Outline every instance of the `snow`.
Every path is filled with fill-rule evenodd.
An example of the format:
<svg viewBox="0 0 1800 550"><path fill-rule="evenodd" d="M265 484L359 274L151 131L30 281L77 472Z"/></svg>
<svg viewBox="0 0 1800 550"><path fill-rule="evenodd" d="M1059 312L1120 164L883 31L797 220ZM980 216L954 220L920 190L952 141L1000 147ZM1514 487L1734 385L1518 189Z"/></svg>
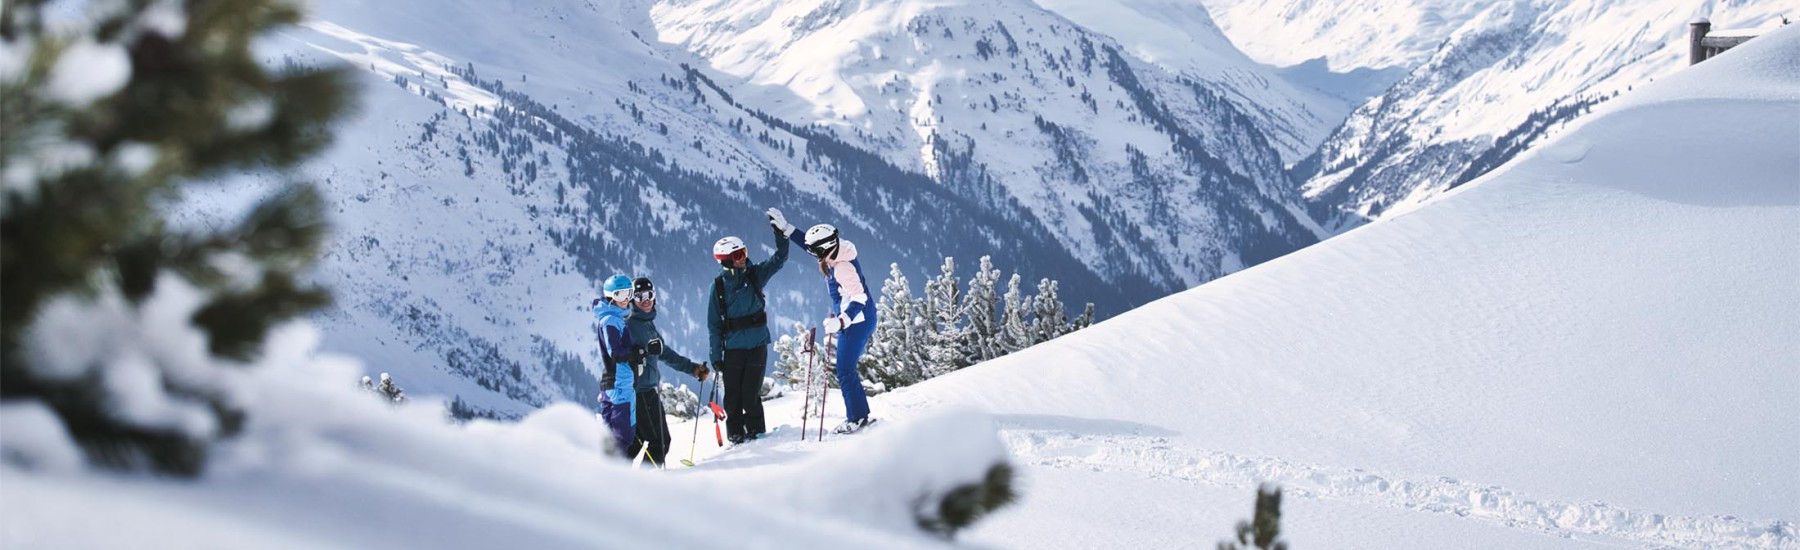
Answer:
<svg viewBox="0 0 1800 550"><path fill-rule="evenodd" d="M1333 72L1415 66L1429 56L1450 33L1484 10L1502 3L1475 0L1418 0L1398 2L1362 0L1203 0L1234 44L1259 61L1279 66L1292 66L1325 55Z"/></svg>
<svg viewBox="0 0 1800 550"><path fill-rule="evenodd" d="M218 429L208 404L167 390L166 382L211 395L232 396L237 381L231 372L213 373L204 335L193 329L189 321L202 304L200 292L178 276L164 275L140 307L131 307L116 289L103 290L91 298L63 295L44 305L26 333L24 351L38 369L34 375L46 381L63 382L90 377L96 380L108 407L107 414L129 425L174 430L197 437L208 437Z"/></svg>
<svg viewBox="0 0 1800 550"><path fill-rule="evenodd" d="M25 72L29 65L32 53L35 49L32 44L21 40L17 41L4 39L0 39L0 83L13 83L25 76Z"/></svg>
<svg viewBox="0 0 1800 550"><path fill-rule="evenodd" d="M1311 152L1354 107L1380 90L1355 90L1353 86L1322 85L1326 79L1316 77L1310 82L1289 78L1287 73L1256 62L1239 50L1213 20L1206 7L1197 2L1177 0L1038 0L1037 5L1120 42L1131 54L1176 73L1217 84L1231 91L1253 116L1274 117L1279 123L1269 125L1269 132L1286 159L1295 160Z"/></svg>
<svg viewBox="0 0 1800 550"><path fill-rule="evenodd" d="M137 20L137 25L148 31L154 32L168 38L174 39L179 38L184 34L188 20L185 10L177 0L161 0L150 3Z"/></svg>
<svg viewBox="0 0 1800 550"><path fill-rule="evenodd" d="M221 446L204 478L191 482L82 470L59 422L28 401L0 407L0 547L720 547L940 547L947 542L918 533L911 522L922 503L1009 457L1021 470L1021 502L968 533L963 543L1012 547L1209 546L1249 514L1255 485L1269 481L1285 487L1284 528L1295 548L1538 548L1657 547L1798 548L1800 395L1800 316L1800 124L1800 31L1785 28L1614 100L1552 142L1430 204L1171 297L1038 347L873 398L878 424L861 434L799 442L797 394L768 402L772 438L724 450L700 440L695 470L637 471L600 452L600 426L577 404L550 405L514 423L449 424L439 403L422 398L395 408L354 388L366 365L319 351L322 334L302 323L276 330L258 361L232 382L253 413L243 435ZM140 312L107 295L49 305L24 350L46 365L116 367L150 356L163 365L208 360L186 320L194 304L167 278ZM494 192L458 220L470 227L419 241L424 246L478 237L511 223ZM510 286L419 274L419 284L518 297ZM417 224L378 203L353 212L363 224ZM122 402L142 402L151 384L127 379L116 387ZM691 451L683 437L711 420L673 423L677 458ZM383 253L410 269L405 242ZM373 185L371 192L407 193L403 183ZM492 331L554 334L533 324ZM379 131L381 121L367 116L355 128ZM380 318L358 317L377 339ZM827 418L842 415L833 391ZM480 312L483 301L448 306Z"/></svg>
<svg viewBox="0 0 1800 550"><path fill-rule="evenodd" d="M1346 213L1341 220L1320 220L1337 232L1369 219L1404 214L1441 196L1451 186L1510 157L1520 148L1536 146L1561 133L1593 106L1688 67L1689 19L1707 13L1725 24L1769 31L1778 26L1779 15L1800 9L1794 0L1719 4L1694 0L1617 1L1591 0L1492 2L1405 2L1371 6L1364 2L1290 2L1291 11L1272 12L1276 3L1223 1L1215 9L1228 33L1236 39L1265 26L1279 28L1275 35L1293 34L1276 42L1306 56L1325 54L1334 68L1387 66L1410 72L1378 98L1363 105L1322 146L1308 169L1295 174L1314 207ZM1419 25L1401 25L1367 39L1341 32L1347 29L1382 29L1420 13L1435 14ZM1256 34L1241 46L1257 57ZM1399 37L1419 41L1405 47L1387 41Z"/></svg>
<svg viewBox="0 0 1800 550"><path fill-rule="evenodd" d="M131 66L129 55L124 46L119 44L99 43L83 38L68 44L59 54L49 73L49 79L45 89L50 99L72 106L83 106L120 90L130 80Z"/></svg>
<svg viewBox="0 0 1800 550"><path fill-rule="evenodd" d="M876 411L970 404L995 413L1033 483L1024 497L1030 520L1002 520L978 530L978 540L1048 542L1062 532L1042 528L1086 521L1088 495L1122 476L1202 489L1239 488L1239 514L1247 514L1253 484L1268 480L1290 487L1289 514L1402 515L1427 527L1346 546L1461 546L1465 536L1499 530L1532 534L1512 547L1635 545L1794 548L1800 491L1792 457L1800 455L1800 373L1793 303L1800 303L1800 184L1800 72L1788 61L1800 54L1800 33L1786 29L1626 97L1555 143L1431 205L1163 300L1055 342L892 394ZM1211 506L1205 499L1171 490L1104 517L1119 531L1158 531L1175 518L1162 511ZM1343 543L1340 531L1314 531L1343 517L1289 526L1296 546Z"/></svg>
<svg viewBox="0 0 1800 550"><path fill-rule="evenodd" d="M678 472L633 471L619 458L599 455L600 425L574 405L553 406L511 425L477 421L464 428L447 423L437 402L392 408L341 381L361 367L342 358L313 355L318 334L303 325L290 325L271 339L268 358L254 372L261 396L245 435L222 447L209 474L199 483L93 474L28 473L11 464L0 467L7 491L0 504L0 544L74 548L131 547L396 547L489 548L503 544L541 548L608 547L707 547L724 540L745 548L791 547L791 543L879 548L941 547L941 541L919 533L911 522L915 507L940 489L978 479L976 468L1005 456L991 423L978 413L950 411L902 423L858 440L866 445L837 448L783 468L675 476ZM925 443L945 445L951 453L919 452ZM15 426L10 408L2 419Z"/></svg>
<svg viewBox="0 0 1800 550"><path fill-rule="evenodd" d="M0 439L0 461L19 464L36 470L60 474L69 473L80 469L83 460L78 449L71 441L63 422L48 406L37 400L15 400L0 405L0 434L4 434L4 439Z"/></svg>

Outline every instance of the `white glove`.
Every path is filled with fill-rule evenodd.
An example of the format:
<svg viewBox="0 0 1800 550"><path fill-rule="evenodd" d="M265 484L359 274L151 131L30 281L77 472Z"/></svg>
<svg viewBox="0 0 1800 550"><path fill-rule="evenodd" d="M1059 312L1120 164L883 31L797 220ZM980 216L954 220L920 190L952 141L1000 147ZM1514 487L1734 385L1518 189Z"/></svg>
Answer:
<svg viewBox="0 0 1800 550"><path fill-rule="evenodd" d="M827 333L836 333L841 331L849 324L847 318L841 315L826 318L823 322L823 327Z"/></svg>
<svg viewBox="0 0 1800 550"><path fill-rule="evenodd" d="M780 211L776 208L771 207L767 211L767 215L772 227L784 236L792 234L796 227L788 222Z"/></svg>

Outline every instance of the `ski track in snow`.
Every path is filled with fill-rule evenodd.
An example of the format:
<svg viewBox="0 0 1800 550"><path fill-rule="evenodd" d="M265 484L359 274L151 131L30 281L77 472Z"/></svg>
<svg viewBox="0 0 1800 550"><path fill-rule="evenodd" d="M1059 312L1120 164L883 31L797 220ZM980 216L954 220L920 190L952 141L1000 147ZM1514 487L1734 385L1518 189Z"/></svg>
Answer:
<svg viewBox="0 0 1800 550"><path fill-rule="evenodd" d="M1414 478L1349 468L1297 463L1270 457L1254 457L1181 446L1162 436L1086 434L1050 429L1023 428L1015 425L1002 430L1003 438L1020 464L1051 468L1130 473L1199 484L1252 488L1265 481L1281 486L1289 496L1354 502L1438 514L1445 514L1568 538L1578 535L1604 536L1641 543L1648 547L1755 548L1800 549L1795 525L1785 520L1755 521L1729 516L1677 516L1616 507L1600 502L1567 502L1537 499L1497 486L1476 484L1448 477Z"/></svg>

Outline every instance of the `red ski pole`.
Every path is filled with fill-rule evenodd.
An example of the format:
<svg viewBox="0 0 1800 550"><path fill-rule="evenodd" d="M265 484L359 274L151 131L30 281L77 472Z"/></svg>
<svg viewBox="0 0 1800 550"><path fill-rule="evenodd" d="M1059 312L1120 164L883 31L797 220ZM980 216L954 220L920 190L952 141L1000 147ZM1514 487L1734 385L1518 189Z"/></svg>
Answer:
<svg viewBox="0 0 1800 550"><path fill-rule="evenodd" d="M725 416L725 412L718 403L719 395L719 381L716 377L714 380L713 400L709 402L709 406L713 413L715 428L715 435L718 447L723 447L724 441L719 423L721 418Z"/></svg>

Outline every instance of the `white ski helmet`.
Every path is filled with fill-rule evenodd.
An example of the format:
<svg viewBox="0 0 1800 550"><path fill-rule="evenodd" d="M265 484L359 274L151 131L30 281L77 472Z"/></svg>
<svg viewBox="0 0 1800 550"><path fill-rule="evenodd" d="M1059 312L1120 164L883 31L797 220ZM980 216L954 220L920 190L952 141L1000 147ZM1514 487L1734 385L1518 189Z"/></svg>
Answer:
<svg viewBox="0 0 1800 550"><path fill-rule="evenodd" d="M804 241L809 252L816 257L824 258L835 254L839 244L839 237L837 229L829 224L818 224L808 229L804 237Z"/></svg>
<svg viewBox="0 0 1800 550"><path fill-rule="evenodd" d="M727 236L716 242L713 246L713 254L716 259L723 261L740 252L745 250L745 246L740 238L733 236Z"/></svg>

